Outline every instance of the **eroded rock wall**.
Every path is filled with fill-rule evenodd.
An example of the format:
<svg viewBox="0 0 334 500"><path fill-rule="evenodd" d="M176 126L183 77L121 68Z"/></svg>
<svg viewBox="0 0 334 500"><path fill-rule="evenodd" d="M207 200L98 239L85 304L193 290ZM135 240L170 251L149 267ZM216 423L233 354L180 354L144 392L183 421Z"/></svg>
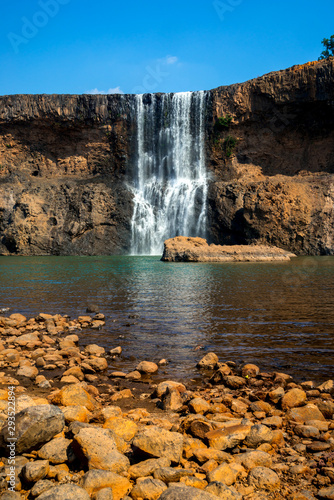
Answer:
<svg viewBox="0 0 334 500"><path fill-rule="evenodd" d="M246 82L213 90L205 121L207 129L207 165L211 172L208 200L209 228L209 242L221 244L250 243L255 241L272 244L299 254L334 254L334 63L332 59L294 67ZM132 177L135 155L136 127L135 96L106 95L18 95L0 97L0 254L100 254L127 253L130 248L133 201L128 185ZM215 125L218 118L231 116L227 127Z"/></svg>
<svg viewBox="0 0 334 500"><path fill-rule="evenodd" d="M63 95L22 96L1 97L0 103L0 253L39 254L107 254L127 252L129 248L132 207L132 197L126 186L128 166L131 153L134 124L133 96L71 96Z"/></svg>
<svg viewBox="0 0 334 500"><path fill-rule="evenodd" d="M209 195L211 241L222 244L231 243L249 243L256 240L280 246L299 254L334 254L334 59L323 62L316 62L269 74L251 81L226 87L221 87L213 91L213 125L221 117L232 117L228 126L213 126L211 130L211 168L214 173ZM236 143L229 151L226 145L232 137Z"/></svg>

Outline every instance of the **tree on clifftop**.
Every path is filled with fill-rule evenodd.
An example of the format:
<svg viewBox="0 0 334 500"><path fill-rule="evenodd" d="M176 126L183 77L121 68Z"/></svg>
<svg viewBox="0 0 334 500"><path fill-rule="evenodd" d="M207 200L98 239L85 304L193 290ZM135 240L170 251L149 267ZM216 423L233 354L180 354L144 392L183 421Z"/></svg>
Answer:
<svg viewBox="0 0 334 500"><path fill-rule="evenodd" d="M327 59L332 56L334 56L334 35L332 35L329 39L325 38L321 42L325 48L325 50L323 51L318 59L319 60Z"/></svg>

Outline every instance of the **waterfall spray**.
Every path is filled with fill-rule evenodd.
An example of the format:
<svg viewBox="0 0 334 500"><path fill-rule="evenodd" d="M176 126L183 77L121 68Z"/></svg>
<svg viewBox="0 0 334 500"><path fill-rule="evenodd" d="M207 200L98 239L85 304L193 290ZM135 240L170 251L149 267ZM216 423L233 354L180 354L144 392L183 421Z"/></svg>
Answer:
<svg viewBox="0 0 334 500"><path fill-rule="evenodd" d="M145 94L136 96L137 131L137 143L136 166L132 190L134 194L134 210L131 224L132 230L131 253L135 255L153 255L162 253L164 240L178 235L206 237L207 201L207 176L205 164L205 116L206 92L185 92L173 94Z"/></svg>

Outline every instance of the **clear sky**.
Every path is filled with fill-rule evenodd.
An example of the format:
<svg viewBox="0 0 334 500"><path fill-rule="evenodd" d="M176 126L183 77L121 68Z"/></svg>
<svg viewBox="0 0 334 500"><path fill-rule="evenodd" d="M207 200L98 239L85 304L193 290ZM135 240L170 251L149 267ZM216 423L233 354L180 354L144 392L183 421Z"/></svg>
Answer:
<svg viewBox="0 0 334 500"><path fill-rule="evenodd" d="M2 0L1 5L0 30L1 35L0 54L0 94L31 93L113 93L171 92L207 89L247 80L275 70L317 59L322 49L321 40L334 34L334 0L326 0L219 0L117 1L109 0Z"/></svg>

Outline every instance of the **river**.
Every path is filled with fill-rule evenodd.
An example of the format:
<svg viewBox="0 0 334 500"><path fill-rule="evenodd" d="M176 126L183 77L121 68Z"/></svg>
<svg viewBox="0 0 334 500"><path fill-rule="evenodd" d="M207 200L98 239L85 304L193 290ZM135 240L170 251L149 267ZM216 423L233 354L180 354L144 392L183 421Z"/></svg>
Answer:
<svg viewBox="0 0 334 500"><path fill-rule="evenodd" d="M298 257L286 263L163 263L156 256L64 257L53 256L41 257L0 257L0 307L10 307L12 312L19 312L30 317L41 312L67 314L74 318L85 313L87 303L95 303L106 316L106 326L98 331L84 329L79 336L82 345L95 342L108 348L123 346L123 358L111 363L111 368L129 370L135 368L137 360L147 359L157 361L165 357L170 363L160 371L163 377L196 378L195 364L206 352L215 351L222 361L251 362L258 364L263 371L283 371L294 375L297 379L322 381L333 377L334 369L334 257Z"/></svg>

